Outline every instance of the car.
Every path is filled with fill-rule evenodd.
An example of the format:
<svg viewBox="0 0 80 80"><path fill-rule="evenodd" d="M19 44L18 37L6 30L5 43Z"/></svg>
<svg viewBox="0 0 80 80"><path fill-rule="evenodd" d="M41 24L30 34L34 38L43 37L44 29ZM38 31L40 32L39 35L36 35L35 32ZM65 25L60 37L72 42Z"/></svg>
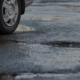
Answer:
<svg viewBox="0 0 80 80"><path fill-rule="evenodd" d="M0 0L0 34L10 34L14 32L18 25L19 24L21 15L24 14L25 10L25 6L26 7L33 3L33 0Z"/></svg>

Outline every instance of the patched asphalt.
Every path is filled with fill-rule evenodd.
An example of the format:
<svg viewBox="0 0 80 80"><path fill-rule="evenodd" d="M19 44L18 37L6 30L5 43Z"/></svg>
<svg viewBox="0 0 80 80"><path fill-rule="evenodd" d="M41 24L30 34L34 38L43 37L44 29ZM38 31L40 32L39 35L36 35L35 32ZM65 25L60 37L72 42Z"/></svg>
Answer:
<svg viewBox="0 0 80 80"><path fill-rule="evenodd" d="M33 77L28 80L36 80L42 79L45 80L53 80L51 79L58 80L79 80L80 66L80 2L65 2L67 3L61 2L56 2L52 3L48 2L46 3L33 3L30 7L26 8L26 13L22 16L19 28L12 34L8 35L0 35L0 74L14 75L26 73L33 73L31 74L24 74L21 78L21 76L18 77L24 80L28 79L28 77L25 78L25 76L32 75ZM17 76L16 75L15 80L17 80ZM7 76L7 77L11 79L10 76ZM21 27L24 25L24 28ZM3 80L1 75L1 79ZM46 74L45 75L45 76L42 75ZM47 73L47 77L46 75ZM39 74L41 75L38 75Z"/></svg>

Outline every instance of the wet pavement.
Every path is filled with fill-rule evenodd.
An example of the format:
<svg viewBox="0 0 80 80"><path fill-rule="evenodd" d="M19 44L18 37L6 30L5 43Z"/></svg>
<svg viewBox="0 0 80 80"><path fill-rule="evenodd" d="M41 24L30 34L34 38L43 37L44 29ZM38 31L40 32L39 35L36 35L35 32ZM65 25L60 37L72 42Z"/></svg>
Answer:
<svg viewBox="0 0 80 80"><path fill-rule="evenodd" d="M26 7L26 12L21 18L20 26L18 28L13 34L7 35L0 35L0 73L1 75L0 80L42 80L40 79L47 80L79 80L80 78L80 2L65 2L67 3L61 2L53 2L39 3L35 3L35 1L32 5L27 8Z"/></svg>

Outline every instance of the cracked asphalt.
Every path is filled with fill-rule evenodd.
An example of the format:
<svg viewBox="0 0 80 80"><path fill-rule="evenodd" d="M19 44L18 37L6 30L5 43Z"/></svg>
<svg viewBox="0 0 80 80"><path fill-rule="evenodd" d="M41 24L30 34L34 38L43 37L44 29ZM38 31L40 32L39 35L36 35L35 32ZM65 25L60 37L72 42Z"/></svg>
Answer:
<svg viewBox="0 0 80 80"><path fill-rule="evenodd" d="M0 71L1 77L0 75L0 80L23 80L42 80L40 79L47 80L70 80L79 80L80 78L80 2L49 2L39 3L34 2L32 5L27 8L26 7L26 12L21 18L20 25L25 25L25 26L24 30L22 27L17 29L13 34L7 35L0 35ZM3 74L9 76L2 76Z"/></svg>

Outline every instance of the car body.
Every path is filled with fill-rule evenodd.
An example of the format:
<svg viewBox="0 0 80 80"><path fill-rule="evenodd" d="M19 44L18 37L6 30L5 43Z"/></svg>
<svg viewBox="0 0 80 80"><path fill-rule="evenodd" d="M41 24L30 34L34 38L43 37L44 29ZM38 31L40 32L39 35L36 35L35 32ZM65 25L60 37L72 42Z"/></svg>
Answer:
<svg viewBox="0 0 80 80"><path fill-rule="evenodd" d="M24 14L25 10L26 7L33 3L33 0L0 0L0 33L3 34L10 34L14 32L18 25L20 20L21 15Z"/></svg>
<svg viewBox="0 0 80 80"><path fill-rule="evenodd" d="M21 4L21 12L23 15L25 11L25 7L26 7L33 3L33 0L20 0Z"/></svg>

